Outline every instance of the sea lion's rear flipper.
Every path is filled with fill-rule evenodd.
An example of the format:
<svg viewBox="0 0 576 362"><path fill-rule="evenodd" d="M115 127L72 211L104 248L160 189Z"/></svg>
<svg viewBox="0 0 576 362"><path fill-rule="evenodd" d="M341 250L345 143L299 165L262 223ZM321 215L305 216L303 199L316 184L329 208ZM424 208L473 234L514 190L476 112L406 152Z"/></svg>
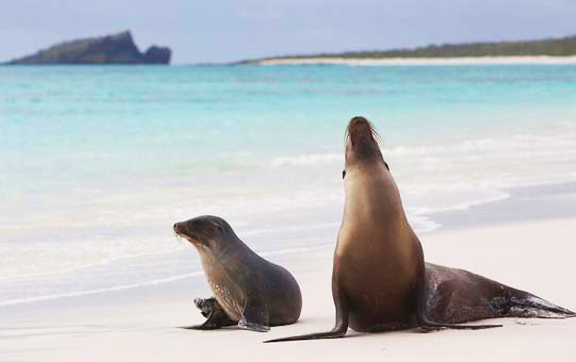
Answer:
<svg viewBox="0 0 576 362"><path fill-rule="evenodd" d="M215 298L214 297L206 299L196 298L194 302L197 308L200 309L202 315L208 319L203 324L199 325L180 327L184 329L207 330L211 330L236 325L237 323L228 317L226 313Z"/></svg>
<svg viewBox="0 0 576 362"><path fill-rule="evenodd" d="M562 319L576 317L576 313L547 301L530 293L512 288L506 287L504 294L503 308L505 309L505 316L510 317L537 318Z"/></svg>
<svg viewBox="0 0 576 362"><path fill-rule="evenodd" d="M498 282L464 270L426 263L426 293L425 314L430 320L440 324L447 324L462 323L484 319L507 317L542 318L563 318L576 317L574 312L551 303L530 293L506 286Z"/></svg>
<svg viewBox="0 0 576 362"><path fill-rule="evenodd" d="M269 314L268 309L263 302L264 298L248 298L247 304L244 309L241 320L238 322L238 326L241 328L253 331L262 332L267 332L270 330L269 323Z"/></svg>

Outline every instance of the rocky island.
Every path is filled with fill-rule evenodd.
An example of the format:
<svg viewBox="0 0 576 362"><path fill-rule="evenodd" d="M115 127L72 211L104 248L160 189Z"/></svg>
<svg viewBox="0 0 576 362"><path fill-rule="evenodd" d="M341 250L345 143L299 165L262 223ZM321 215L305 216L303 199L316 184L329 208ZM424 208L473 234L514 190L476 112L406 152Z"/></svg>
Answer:
<svg viewBox="0 0 576 362"><path fill-rule="evenodd" d="M130 31L125 31L120 33L99 37L90 38L71 41L61 43L40 51L35 54L27 56L7 62L6 65L32 65L79 64L83 65L100 64L169 64L172 51L167 47L151 46L146 52L141 53L134 42Z"/></svg>

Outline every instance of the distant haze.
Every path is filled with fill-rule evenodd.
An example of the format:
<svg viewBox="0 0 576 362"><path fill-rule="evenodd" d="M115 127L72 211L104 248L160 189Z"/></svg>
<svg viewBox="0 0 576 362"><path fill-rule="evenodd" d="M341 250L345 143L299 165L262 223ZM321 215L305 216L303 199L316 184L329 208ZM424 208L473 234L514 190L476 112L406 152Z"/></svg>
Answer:
<svg viewBox="0 0 576 362"><path fill-rule="evenodd" d="M173 63L226 62L267 56L354 50L377 50L421 45L478 41L521 40L563 36L576 34L576 0L403 0L292 0L288 1L252 0L221 0L201 1L179 0L148 1L134 0L101 0L97 1L75 0L21 0L3 2L0 14L0 62L28 54L62 41L117 32L130 29L141 51L152 44L170 46L174 52Z"/></svg>

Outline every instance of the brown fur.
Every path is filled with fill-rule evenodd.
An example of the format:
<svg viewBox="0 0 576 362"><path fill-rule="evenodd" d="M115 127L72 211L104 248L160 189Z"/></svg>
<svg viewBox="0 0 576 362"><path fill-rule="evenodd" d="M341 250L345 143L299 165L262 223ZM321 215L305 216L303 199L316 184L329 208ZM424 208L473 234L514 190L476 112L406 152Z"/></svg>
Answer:
<svg viewBox="0 0 576 362"><path fill-rule="evenodd" d="M424 329L452 328L457 329L479 329L497 327L501 325L460 325L450 324L504 316L526 316L538 311L538 316L568 317L576 314L534 296L465 271L425 263L422 247L406 218L398 189L381 154L372 124L362 117L354 117L349 124L346 139L346 166L344 176L346 195L344 214L334 255L332 286L333 297L336 309L336 323L332 331L278 339L270 342L343 337L349 327L357 331L378 331L417 327Z"/></svg>

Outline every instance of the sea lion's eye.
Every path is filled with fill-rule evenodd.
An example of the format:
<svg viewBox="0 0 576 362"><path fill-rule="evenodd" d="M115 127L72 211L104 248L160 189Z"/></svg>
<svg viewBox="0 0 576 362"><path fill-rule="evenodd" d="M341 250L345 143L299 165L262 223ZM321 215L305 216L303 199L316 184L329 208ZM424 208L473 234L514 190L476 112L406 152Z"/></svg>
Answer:
<svg viewBox="0 0 576 362"><path fill-rule="evenodd" d="M346 170L343 170L342 173L342 179L344 179L346 175Z"/></svg>

